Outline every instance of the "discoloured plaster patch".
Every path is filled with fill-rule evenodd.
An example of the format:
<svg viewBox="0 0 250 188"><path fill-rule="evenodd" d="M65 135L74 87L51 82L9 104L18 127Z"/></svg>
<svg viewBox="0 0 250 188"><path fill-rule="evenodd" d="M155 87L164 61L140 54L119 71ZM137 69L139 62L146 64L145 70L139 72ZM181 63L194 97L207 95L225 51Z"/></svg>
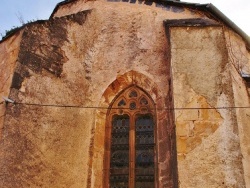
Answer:
<svg viewBox="0 0 250 188"><path fill-rule="evenodd" d="M37 73L41 73L42 69L44 69L58 77L61 76L63 69L63 64L67 62L68 58L66 57L65 53L61 48L64 44L68 42L67 30L67 26L71 24L72 21L81 25L86 21L86 15L91 11L87 11L72 15L59 19L52 19L49 21L41 23L31 24L26 27L24 32L23 37L21 44L21 50L19 54L19 62L24 65L28 67L33 71Z"/></svg>

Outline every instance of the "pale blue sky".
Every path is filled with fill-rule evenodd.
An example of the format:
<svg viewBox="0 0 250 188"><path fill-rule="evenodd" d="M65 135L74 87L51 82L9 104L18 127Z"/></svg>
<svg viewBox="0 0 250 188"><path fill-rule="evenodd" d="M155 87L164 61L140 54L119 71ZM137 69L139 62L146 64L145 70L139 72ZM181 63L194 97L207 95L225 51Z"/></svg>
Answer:
<svg viewBox="0 0 250 188"><path fill-rule="evenodd" d="M20 17L26 22L31 20L44 19L48 19L53 10L57 3L61 2L63 0L0 0L1 1L0 8L0 33L4 35L5 31L10 29L14 26L18 26L22 25L19 19Z"/></svg>
<svg viewBox="0 0 250 188"><path fill-rule="evenodd" d="M57 3L61 2L63 0L1 0L0 9L0 34L5 34L5 30L9 30L14 26L21 26L20 17L26 22L31 20L44 19L48 19L53 10ZM211 3L217 7L220 10L230 19L238 25L246 34L250 35L250 0L185 0L185 2L201 3L202 4L207 3Z"/></svg>

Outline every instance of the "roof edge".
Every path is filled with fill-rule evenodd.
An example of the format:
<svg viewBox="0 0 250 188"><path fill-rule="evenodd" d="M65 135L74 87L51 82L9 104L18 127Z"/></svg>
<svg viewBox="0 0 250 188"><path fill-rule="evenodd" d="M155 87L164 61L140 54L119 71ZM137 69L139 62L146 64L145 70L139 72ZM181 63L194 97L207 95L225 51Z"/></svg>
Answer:
<svg viewBox="0 0 250 188"><path fill-rule="evenodd" d="M242 37L242 39L245 41L246 47L249 51L250 49L250 37L240 28L226 16L217 8L212 4L211 3L205 4L193 3L181 1L173 0L144 0L147 1L160 2L165 3L169 3L173 5L181 6L185 6L191 8L200 9L204 11L204 10L209 12L220 20L226 25ZM54 15L60 7L60 6L71 3L76 1L78 0L65 0L57 4L51 15L49 19L52 19Z"/></svg>
<svg viewBox="0 0 250 188"><path fill-rule="evenodd" d="M66 0L59 2L55 7L49 18L50 19L52 19L55 13L56 13L60 6L71 3L76 1L78 0Z"/></svg>
<svg viewBox="0 0 250 188"><path fill-rule="evenodd" d="M206 7L209 11L223 21L227 26L231 28L243 38L244 41L245 39L247 49L250 50L250 37L240 28L232 21L226 16L216 7L213 4L209 3L211 4L207 4Z"/></svg>
<svg viewBox="0 0 250 188"><path fill-rule="evenodd" d="M23 30L28 26L32 25L37 24L45 23L47 20L37 20L33 22L29 22L17 27L10 30L9 33L2 37L2 39L0 39L0 44L3 43L3 42L17 33Z"/></svg>

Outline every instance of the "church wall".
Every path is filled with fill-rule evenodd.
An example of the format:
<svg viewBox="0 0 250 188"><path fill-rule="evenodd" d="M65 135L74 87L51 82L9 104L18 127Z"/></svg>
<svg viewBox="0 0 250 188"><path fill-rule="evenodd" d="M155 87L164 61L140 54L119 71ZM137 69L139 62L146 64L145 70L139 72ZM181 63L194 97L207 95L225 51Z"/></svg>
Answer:
<svg viewBox="0 0 250 188"><path fill-rule="evenodd" d="M20 42L22 34L21 30L14 35L3 42L0 43L0 93L1 101L3 101L2 97L6 97L8 98L10 90L13 74L14 70L16 66L17 58L18 55ZM0 104L0 139L2 136L2 132L4 120L5 108L4 104Z"/></svg>
<svg viewBox="0 0 250 188"><path fill-rule="evenodd" d="M15 70L12 86L9 97L18 104L9 104L6 108L6 113L3 134L3 138L1 141L1 152L5 154L1 156L0 187L87 187L87 182L89 151L91 126L94 124L94 109L63 107L68 105L79 106L88 106L88 96L89 84L85 78L85 71L83 67L78 64L74 64L71 68L72 76L65 77L62 73L71 70L63 67L68 60L62 48L67 41L67 26L79 25L84 23L86 12L74 17L54 20L50 22L35 23L27 26L24 31L21 43L21 47L18 57L19 61ZM36 104L34 105L25 105L27 104Z"/></svg>
<svg viewBox="0 0 250 188"><path fill-rule="evenodd" d="M175 140L173 129L172 117L168 110L164 108L168 107L168 98L167 94L162 93L157 85L153 80L146 76L138 72L134 71L131 71L123 75L120 75L115 81L110 84L103 94L100 105L102 107L109 107L110 104L117 95L117 94L130 86L136 85L136 86L144 89L153 99L155 103L156 111L156 121L157 131L156 148L159 152L157 156L157 162L158 166L156 167L158 174L158 182L159 187L174 187L174 183L176 187L176 185L173 180L177 181L177 177L173 177L176 172L175 149L170 146L174 146ZM103 166L103 159L105 152L105 145L106 147L105 141L109 138L104 134L107 129L104 125L108 125L106 122L106 109L98 109L96 115L96 121L94 139L92 175L91 179L93 183L90 187L104 187L102 183L102 179L96 177L102 177L104 173L102 172L106 170Z"/></svg>
<svg viewBox="0 0 250 188"><path fill-rule="evenodd" d="M221 27L187 27L171 28L171 47L168 41L163 23L165 19L197 18L205 16L183 8L170 7L166 8L146 5L115 2L94 1L90 2L77 1L77 3L67 4L55 12L54 17L47 21L34 23L26 26L22 37L17 37L16 41L21 41L21 50L18 52L18 42L11 43L12 37L0 45L0 51L5 50L5 46L16 44L13 51L18 58L18 62L14 63L16 58L7 61L13 66L5 77L0 77L4 79L13 74L14 78L8 80L8 84L4 86L3 93L8 95L8 89L11 85L9 97L18 103L5 106L0 106L6 113L1 145L0 168L0 187L102 187L104 149L105 145L105 126L107 109L118 93L132 84L136 84L150 94L158 109L157 113L157 124L162 140L158 143L157 148L162 151L158 158L159 187L174 187L168 178L168 161L173 153L165 152L169 136L165 136L168 132L175 131L173 127L167 127L170 120L166 120L169 110L161 110L170 107L167 100L171 97L171 76L169 72L171 59L173 84L178 162L179 187L229 187L244 186L243 171L240 144L248 140L244 135L239 138L239 134L249 130L242 126L249 120L247 116L248 111L229 109L215 109L216 107L240 105L247 96L243 88L241 93L236 89L242 82L231 66L227 65L229 61L229 56L223 31ZM243 144L242 154L248 156L247 144ZM249 162L243 160L246 177ZM238 133L237 122L243 122ZM187 110L177 108L197 108Z"/></svg>
<svg viewBox="0 0 250 188"><path fill-rule="evenodd" d="M115 96L105 92L109 85L116 80L118 80L112 88L115 91L110 91L119 93L127 84L133 84L132 78L142 74L149 80L154 80L157 92L162 93L161 98L166 98L169 89L167 84L170 75L166 74L168 69L167 42L163 25L162 15L156 15L152 10L142 11L138 14L138 9L132 9L127 6L123 13L118 9L116 9L114 4L104 13L102 9L93 9L88 17L87 21L83 27L80 26L74 30L72 28L68 33L71 43L68 44L66 56L74 62L78 62L85 67L86 79L91 85L89 92L89 105L98 106L99 102L101 104L104 95L106 108L111 103ZM92 169L89 173L90 179L89 187L102 187L103 164L105 136L104 135L105 116L98 117L100 115L97 111L96 123L92 133L94 146L95 148L91 149L93 157L88 164L92 164ZM142 85L145 90L150 93L151 89L147 87L146 81L138 79L136 84ZM125 77L122 76L132 70L141 74ZM153 95L152 98L157 101L158 96ZM66 74L71 74L71 70ZM164 166L160 167L164 170Z"/></svg>
<svg viewBox="0 0 250 188"><path fill-rule="evenodd" d="M60 6L60 8L55 10L52 15L53 18L61 17L77 13L81 11L83 11L95 9L104 9L108 11L110 9L119 9L122 14L133 11L137 10L138 13L141 12L153 11L158 16L156 17L166 16L165 19L169 19L171 18L176 19L187 18L191 18L206 17L203 13L198 11L199 10L193 11L187 8L174 6L170 5L164 5L164 2L160 3L161 2L157 3L153 2L146 3L146 1L137 1L139 0L125 2L120 0L111 0L105 1L107 0L91 1L79 0L74 2L69 3L65 3L65 4ZM113 15L114 17L117 15Z"/></svg>
<svg viewBox="0 0 250 188"><path fill-rule="evenodd" d="M245 185L243 175L239 137L236 119L236 114L234 109L215 109L215 108L227 106L234 106L233 90L232 89L230 72L231 68L228 62L228 56L222 27L187 27L177 28L171 28L171 60L173 75L174 103L176 108L188 108L175 110L175 115L177 142L178 168L180 187L237 187Z"/></svg>
<svg viewBox="0 0 250 188"><path fill-rule="evenodd" d="M116 8L116 4L112 4L104 12L102 7L72 15L43 22L38 22L27 26L24 31L19 54L19 61L15 70L15 85L11 88L10 98L18 103L8 105L1 149L4 154L1 158L1 187L102 187L102 173L103 153L95 153L94 143L97 148L104 148L104 136L96 138L95 134L102 133L98 122L104 122L99 120L95 107L99 107L105 91L116 79L129 72L133 71L143 75L143 79L136 80L151 96L158 106L162 108L166 107L166 101L169 94L169 63L168 48L163 21L167 17L163 14L159 14L149 9L145 10L131 9L126 5L123 12ZM159 167L159 174L165 174L167 164L163 162L171 155L163 153ZM167 132L163 113L158 113L161 117L159 124ZM171 181L162 175L161 179L163 187ZM147 80L153 80L155 86L149 88ZM113 98L109 98L108 103L112 102ZM167 141L165 137L161 144Z"/></svg>
<svg viewBox="0 0 250 188"><path fill-rule="evenodd" d="M250 74L250 54L246 47L245 43L240 36L235 33L231 30L227 29L225 29L225 35L226 45L228 49L228 59L231 64L232 62L232 64L238 72L240 74Z"/></svg>
<svg viewBox="0 0 250 188"><path fill-rule="evenodd" d="M245 82L242 77L242 75L250 75L250 54L241 38L236 34L229 30L225 30L225 36L228 49L228 58L231 65L231 72L232 82L234 97L234 105L238 107L250 107L249 94L249 87L247 87ZM235 108L238 128L240 140L240 147L242 155L242 161L244 169L244 175L246 187L250 187L250 146L250 138L249 140L250 131L249 127L250 123L250 113L249 109L245 108Z"/></svg>
<svg viewBox="0 0 250 188"><path fill-rule="evenodd" d="M250 187L250 141L249 136L250 132L250 128L249 124L250 120L250 110L248 109L242 108L238 108L234 111L236 111L236 115L239 134L240 140L240 146L242 157L242 161L244 169L244 175L246 186L246 187ZM235 69L236 68L232 67L232 78L234 97L234 102L235 106L242 107L248 107L250 106L249 95L247 91L247 89L244 82L241 77Z"/></svg>

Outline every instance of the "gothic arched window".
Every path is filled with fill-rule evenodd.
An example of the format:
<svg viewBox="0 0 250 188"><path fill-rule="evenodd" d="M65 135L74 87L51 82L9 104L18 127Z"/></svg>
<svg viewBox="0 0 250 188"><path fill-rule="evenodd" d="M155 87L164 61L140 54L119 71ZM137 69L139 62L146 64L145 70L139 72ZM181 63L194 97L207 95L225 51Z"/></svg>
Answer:
<svg viewBox="0 0 250 188"><path fill-rule="evenodd" d="M155 130L155 106L152 100L144 91L137 87L133 86L122 92L114 101L107 116L106 133L105 158L104 159L104 183L105 187L116 188L154 188L156 183L156 163Z"/></svg>

